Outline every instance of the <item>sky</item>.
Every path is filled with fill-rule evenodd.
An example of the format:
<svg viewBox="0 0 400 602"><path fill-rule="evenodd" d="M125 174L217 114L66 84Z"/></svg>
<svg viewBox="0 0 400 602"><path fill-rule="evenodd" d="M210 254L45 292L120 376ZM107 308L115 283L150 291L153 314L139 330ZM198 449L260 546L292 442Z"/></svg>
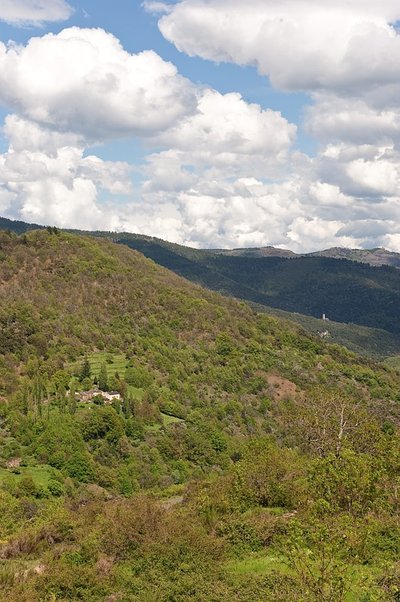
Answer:
<svg viewBox="0 0 400 602"><path fill-rule="evenodd" d="M400 253L400 2L396 0L188 0L161 1L145 0L0 0L0 216L59 227L136 232L202 248L273 246L306 252L337 246L364 248L383 247Z"/></svg>

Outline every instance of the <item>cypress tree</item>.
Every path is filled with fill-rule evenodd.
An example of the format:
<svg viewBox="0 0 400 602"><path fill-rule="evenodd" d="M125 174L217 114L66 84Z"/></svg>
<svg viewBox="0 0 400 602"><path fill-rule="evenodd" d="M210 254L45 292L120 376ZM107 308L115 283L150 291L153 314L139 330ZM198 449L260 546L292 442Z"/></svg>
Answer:
<svg viewBox="0 0 400 602"><path fill-rule="evenodd" d="M82 365L81 370L79 377L80 382L81 382L86 378L90 378L91 374L91 369L89 361L87 357L85 357L85 358Z"/></svg>
<svg viewBox="0 0 400 602"><path fill-rule="evenodd" d="M98 379L98 385L99 389L103 391L107 391L109 389L108 388L107 368L105 363L104 362L101 366Z"/></svg>
<svg viewBox="0 0 400 602"><path fill-rule="evenodd" d="M76 401L76 397L75 392L76 394L76 387L74 379L70 384L69 395L69 411L72 415L76 413L77 406Z"/></svg>

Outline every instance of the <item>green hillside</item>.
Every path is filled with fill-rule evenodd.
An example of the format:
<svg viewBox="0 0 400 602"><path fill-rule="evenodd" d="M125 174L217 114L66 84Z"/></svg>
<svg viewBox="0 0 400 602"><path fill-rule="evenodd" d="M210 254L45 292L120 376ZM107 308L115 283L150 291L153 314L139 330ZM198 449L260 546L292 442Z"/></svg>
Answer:
<svg viewBox="0 0 400 602"><path fill-rule="evenodd" d="M311 336L295 324L252 311L246 304L212 293L177 276L125 246L50 229L18 235L0 233L0 598L1 602L78 601L170 602L311 601L394 600L400 591L398 564L400 533L398 514L400 384L398 371ZM121 396L108 404L101 395L114 390ZM83 402L83 395L98 387L97 394Z"/></svg>
<svg viewBox="0 0 400 602"><path fill-rule="evenodd" d="M391 334L394 347L398 350L398 338L400 334L400 322L398 314L400 303L400 271L390 266L375 267L352 261L321 257L262 257L231 255L201 250L195 250L147 237L113 234L112 239L138 250L158 263L193 281L223 293L266 306L320 318L324 312L332 321L353 325L348 329L347 340L352 341L357 325L384 330ZM357 333L358 341L354 340L355 345L365 337L366 331ZM382 337L382 348L386 346ZM392 352L388 347L388 355Z"/></svg>
<svg viewBox="0 0 400 602"><path fill-rule="evenodd" d="M251 307L258 311L287 320L294 321L307 331L319 337L324 341L341 345L356 353L379 359L387 358L391 356L400 357L400 339L399 335L390 333L385 330L351 324L342 323L329 320L324 320L305 315L250 303Z"/></svg>
<svg viewBox="0 0 400 602"><path fill-rule="evenodd" d="M139 251L159 264L196 283L229 296L234 296L258 305L260 310L279 316L279 311L285 311L284 316L301 324L305 329L314 334L322 327L317 320L324 312L329 318L329 341L347 346L352 351L380 358L400 354L400 336L397 309L399 301L399 272L383 268L377 270L356 261L378 265L388 263L395 265L399 255L380 249L366 251L336 248L306 256L297 256L292 252L268 247L252 249L218 250L203 250L186 247L147 236L123 233L95 232L89 234L104 238L109 238ZM0 218L0 227L19 233L28 231L36 226ZM296 259L294 264L288 259Z"/></svg>

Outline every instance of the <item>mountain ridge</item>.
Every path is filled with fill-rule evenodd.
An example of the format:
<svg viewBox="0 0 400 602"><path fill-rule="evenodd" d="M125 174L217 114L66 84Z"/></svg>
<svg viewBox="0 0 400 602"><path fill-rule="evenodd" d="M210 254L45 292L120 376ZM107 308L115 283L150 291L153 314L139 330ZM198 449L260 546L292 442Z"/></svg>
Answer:
<svg viewBox="0 0 400 602"><path fill-rule="evenodd" d="M265 256L282 257L305 257L320 256L336 258L341 258L377 266L388 265L400 268L400 253L388 250L382 247L367 249L361 249L346 247L331 247L327 249L305 253L297 253L289 249L283 249L269 245L258 247L224 249L218 248L196 248L185 245L170 242L154 236L121 231L119 232L95 230L91 231L66 228L59 228L62 230L90 235L118 237L130 236L149 241L154 241L172 246L185 252L190 251L209 254L224 255L261 257ZM35 229L44 229L48 226L0 217L0 229L9 229L17 233L23 233Z"/></svg>
<svg viewBox="0 0 400 602"><path fill-rule="evenodd" d="M272 314L280 311L289 312L285 317L294 320L313 333L327 329L332 342L347 345L351 350L380 358L400 353L400 326L396 309L399 303L398 294L392 285L398 289L400 273L391 266L370 267L365 263L350 261L345 258L333 258L311 254L304 256L292 254L288 256L270 255L275 252L270 246L267 255L246 255L247 250L233 251L196 249L164 241L155 237L122 233L81 231L82 234L109 239L137 250L157 263L196 283L215 291L247 301ZM37 225L10 221L0 218L0 227L22 233L31 231ZM316 320L321 318L324 313L331 319L330 328ZM333 248L332 253L338 255L338 250Z"/></svg>

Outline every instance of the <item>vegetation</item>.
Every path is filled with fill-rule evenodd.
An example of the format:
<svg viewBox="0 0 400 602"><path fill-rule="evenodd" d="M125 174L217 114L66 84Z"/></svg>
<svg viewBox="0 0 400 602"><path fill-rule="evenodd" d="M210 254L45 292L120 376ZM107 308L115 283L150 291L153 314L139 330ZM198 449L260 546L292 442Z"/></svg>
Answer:
<svg viewBox="0 0 400 602"><path fill-rule="evenodd" d="M327 342L341 345L356 353L379 359L385 359L391 356L394 356L400 359L400 336L385 330L352 324L340 323L330 319L326 320L292 312L288 312L278 309L250 303L255 310L261 312L287 320L294 321L307 331L316 335Z"/></svg>
<svg viewBox="0 0 400 602"><path fill-rule="evenodd" d="M245 304L197 287L122 245L50 229L21 234L0 233L0 292L1 350L0 365L0 600L10 602L74 601L181 602L289 600L320 602L395 600L400 597L399 450L399 374L397 368L377 363L310 335L291 322L254 312ZM100 390L119 392L119 397L105 403ZM99 394L85 401L83 395L98 388Z"/></svg>
<svg viewBox="0 0 400 602"><path fill-rule="evenodd" d="M188 250L184 247L133 235L112 235L115 240L140 251L162 265L195 282L245 300L287 311L319 317L324 313L331 319L337 322L350 323L383 329L396 335L400 335L400 324L397 314L400 291L400 271L390 266L373 267L359 262L314 255L293 257L240 255L202 251Z"/></svg>
<svg viewBox="0 0 400 602"><path fill-rule="evenodd" d="M257 310L293 320L313 334L326 329L326 325L317 320L325 313L330 321L328 332L330 342L346 346L352 351L381 359L393 355L400 355L400 325L397 314L400 290L400 272L387 266L400 267L400 255L381 249L364 250L335 248L306 255L297 255L289 251L268 247L249 249L219 250L199 250L168 242L149 236L122 233L94 232L89 234L99 237L105 237L139 251L159 264L190 280L226 295L230 295L250 302ZM0 218L0 227L19 234L41 227ZM386 266L378 270L370 266Z"/></svg>

